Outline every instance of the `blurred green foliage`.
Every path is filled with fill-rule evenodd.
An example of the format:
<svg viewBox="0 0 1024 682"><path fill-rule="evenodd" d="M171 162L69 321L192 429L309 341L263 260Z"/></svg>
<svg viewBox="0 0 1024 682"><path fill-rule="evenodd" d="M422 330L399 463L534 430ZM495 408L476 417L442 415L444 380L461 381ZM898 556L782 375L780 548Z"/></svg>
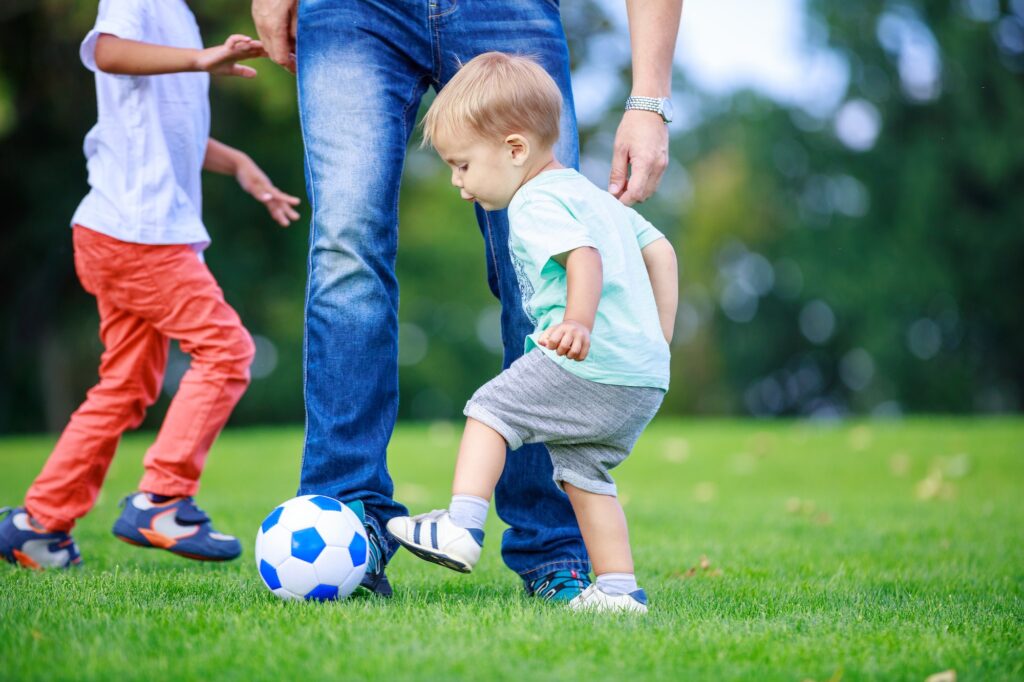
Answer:
<svg viewBox="0 0 1024 682"><path fill-rule="evenodd" d="M829 3L817 1L805 8L808 33L848 67L848 90L831 112L812 112L744 90L720 98L700 93L679 72L673 85L690 114L674 130L671 165L658 196L639 209L671 237L682 257L681 306L666 412L833 416L856 412L1017 410L1024 394L1024 324L1019 313L1024 280L1024 56L1024 1ZM0 10L0 187L5 213L0 264L2 339L0 346L0 432L59 429L94 380L99 352L94 304L74 278L67 222L86 189L81 140L96 118L92 78L78 60L78 43L95 20L94 2L10 0ZM485 282L483 246L473 215L454 195L442 164L416 147L413 139L400 205L401 362L402 418L453 418L474 389L498 370L496 305ZM258 342L257 378L235 413L235 422L285 422L303 419L301 358L308 210L291 230L280 230L230 178L210 175L205 180L205 218L214 241L206 260ZM212 90L213 136L246 151L287 191L303 195L302 151L293 77L267 62L255 81L216 79ZM601 183L622 101L629 89L627 38L606 1L562 3L575 69L601 73L613 84L606 110L580 124L585 171ZM211 0L194 6L207 43L253 30L246 3ZM913 61L930 47L940 66L933 82L914 81ZM172 356L167 392L188 362L181 354ZM148 417L153 425L165 409L166 398Z"/></svg>

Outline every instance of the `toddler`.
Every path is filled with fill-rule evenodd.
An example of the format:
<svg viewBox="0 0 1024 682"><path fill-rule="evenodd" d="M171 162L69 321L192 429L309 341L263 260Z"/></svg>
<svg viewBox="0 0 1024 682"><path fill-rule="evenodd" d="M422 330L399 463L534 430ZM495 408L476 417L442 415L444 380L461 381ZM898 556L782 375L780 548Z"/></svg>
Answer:
<svg viewBox="0 0 1024 682"><path fill-rule="evenodd" d="M490 500L505 463L506 452L527 443L545 442L552 458L555 482L569 495L597 580L569 603L575 609L647 612L647 598L636 582L625 517L609 471L623 461L659 407L669 383L669 348L678 297L676 253L661 233L631 209L554 158L552 148L558 136L562 97L552 78L530 58L490 52L470 60L437 96L424 120L425 139L452 169L452 182L463 198L491 211L508 208L511 251L526 311L536 326L526 339L525 355L475 393L465 407L467 422L458 454L449 509L390 520L387 531L417 556L461 572L470 572L480 556Z"/></svg>

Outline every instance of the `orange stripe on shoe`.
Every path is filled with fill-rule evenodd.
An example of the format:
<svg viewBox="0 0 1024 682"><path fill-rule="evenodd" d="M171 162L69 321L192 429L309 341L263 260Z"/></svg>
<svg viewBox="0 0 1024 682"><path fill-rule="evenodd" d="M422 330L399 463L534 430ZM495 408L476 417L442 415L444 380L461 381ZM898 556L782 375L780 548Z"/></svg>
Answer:
<svg viewBox="0 0 1024 682"><path fill-rule="evenodd" d="M37 570L42 570L42 568L36 561L26 554L17 549L13 549L13 554L19 564L24 567Z"/></svg>
<svg viewBox="0 0 1024 682"><path fill-rule="evenodd" d="M168 549L176 544L177 540L173 539L162 533L150 529L140 528L139 531L153 546Z"/></svg>

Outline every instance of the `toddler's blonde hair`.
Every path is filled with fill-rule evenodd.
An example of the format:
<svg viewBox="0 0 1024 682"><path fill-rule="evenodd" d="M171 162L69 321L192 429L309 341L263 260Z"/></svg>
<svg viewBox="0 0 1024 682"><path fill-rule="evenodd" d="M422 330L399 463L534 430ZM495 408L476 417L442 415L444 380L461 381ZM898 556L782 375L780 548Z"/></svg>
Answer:
<svg viewBox="0 0 1024 682"><path fill-rule="evenodd" d="M488 51L467 62L439 92L424 118L422 146L434 146L438 139L464 136L467 130L482 139L498 141L513 133L532 133L543 146L551 146L558 140L562 100L561 92L552 77L531 57Z"/></svg>

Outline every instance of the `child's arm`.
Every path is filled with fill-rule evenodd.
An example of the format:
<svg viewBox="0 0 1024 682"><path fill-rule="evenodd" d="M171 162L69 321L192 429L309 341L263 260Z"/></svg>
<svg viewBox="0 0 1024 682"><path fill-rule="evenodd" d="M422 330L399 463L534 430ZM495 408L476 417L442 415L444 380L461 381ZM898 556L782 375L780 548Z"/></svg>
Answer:
<svg viewBox="0 0 1024 682"><path fill-rule="evenodd" d="M539 344L573 360L583 361L589 352L590 338L603 285L603 273L601 256L597 249L590 247L579 247L554 259L566 268L567 282L567 302L563 320L560 324L544 330L538 340Z"/></svg>
<svg viewBox="0 0 1024 682"><path fill-rule="evenodd" d="M94 58L97 68L107 73L123 75L154 75L172 73L205 71L213 74L238 76L249 78L255 77L256 71L252 67L240 65L238 61L266 56L261 43L243 35L232 35L221 45L204 49L178 48L125 39L109 34L103 34L97 39Z"/></svg>
<svg viewBox="0 0 1024 682"><path fill-rule="evenodd" d="M300 198L285 193L275 187L266 175L252 159L243 152L211 138L208 141L203 168L210 171L234 176L243 189L265 205L272 218L283 227L287 227L291 221L298 219L300 215L292 208L300 203Z"/></svg>
<svg viewBox="0 0 1024 682"><path fill-rule="evenodd" d="M678 275L676 253L666 238L659 238L644 247L641 252L648 272L653 291L659 318L666 341L670 343L673 335L678 299Z"/></svg>

